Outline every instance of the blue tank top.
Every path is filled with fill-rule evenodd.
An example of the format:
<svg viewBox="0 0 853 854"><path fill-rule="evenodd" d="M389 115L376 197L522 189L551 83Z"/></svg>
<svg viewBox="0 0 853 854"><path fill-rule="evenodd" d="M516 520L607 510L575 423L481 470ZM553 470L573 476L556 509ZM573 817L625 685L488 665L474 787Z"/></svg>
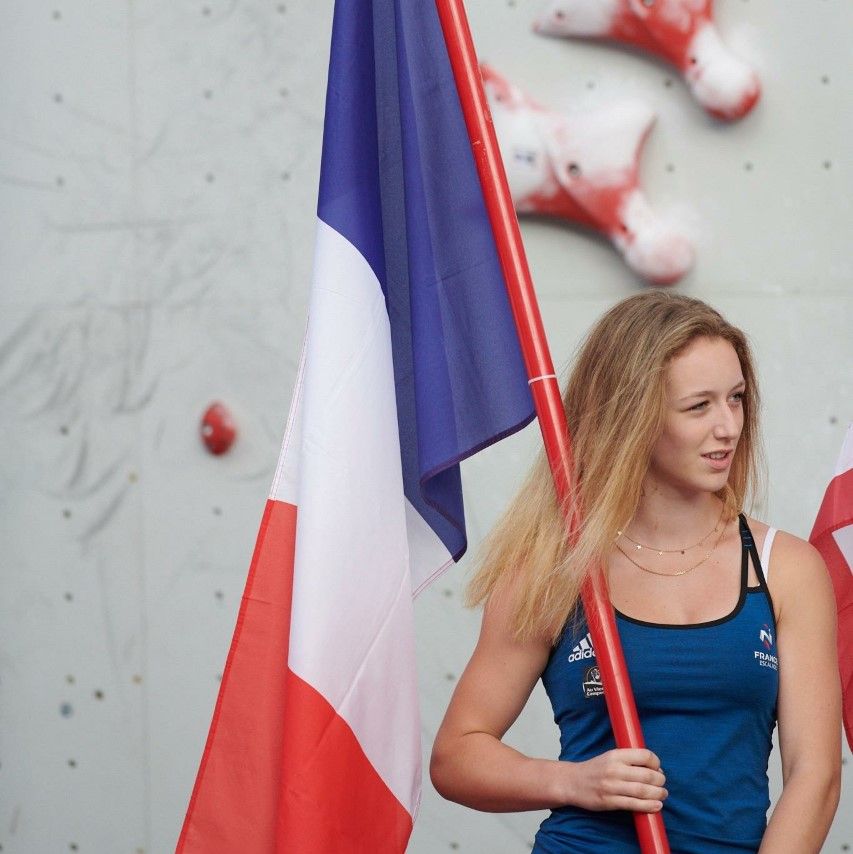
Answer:
<svg viewBox="0 0 853 854"><path fill-rule="evenodd" d="M644 622L616 612L616 620L647 746L660 758L669 794L662 811L672 854L727 854L757 851L764 833L769 802L767 770L776 713L778 666L774 612L756 548L744 516L739 517L742 548L740 595L733 612L722 618L701 624L669 625ZM541 677L560 730L561 760L584 761L615 747L591 639L582 620L570 620ZM538 829L534 854L637 854L639 848L630 811L589 811L568 805L554 810ZM760 585L748 588L748 561L751 556Z"/></svg>

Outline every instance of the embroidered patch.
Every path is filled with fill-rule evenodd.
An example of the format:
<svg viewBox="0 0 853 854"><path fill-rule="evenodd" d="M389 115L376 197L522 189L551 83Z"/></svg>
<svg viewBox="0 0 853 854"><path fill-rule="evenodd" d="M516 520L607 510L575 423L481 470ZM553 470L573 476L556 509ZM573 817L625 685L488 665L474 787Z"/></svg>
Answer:
<svg viewBox="0 0 853 854"><path fill-rule="evenodd" d="M603 695L604 691L598 666L594 666L587 668L584 675L583 684L584 693L587 698L599 696Z"/></svg>

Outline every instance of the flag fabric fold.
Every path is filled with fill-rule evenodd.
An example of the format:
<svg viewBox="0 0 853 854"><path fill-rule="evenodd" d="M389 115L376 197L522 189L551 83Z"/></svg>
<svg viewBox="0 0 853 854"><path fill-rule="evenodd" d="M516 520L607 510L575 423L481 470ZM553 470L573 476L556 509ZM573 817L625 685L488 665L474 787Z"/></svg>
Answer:
<svg viewBox="0 0 853 854"><path fill-rule="evenodd" d="M848 429L834 475L827 489L810 536L810 541L820 552L827 566L832 582L837 605L839 665L843 698L843 721L848 744L853 750L853 424Z"/></svg>
<svg viewBox="0 0 853 854"><path fill-rule="evenodd" d="M318 208L318 226L308 328L279 462L260 529L210 729L177 850L183 854L401 852L406 847L420 796L420 732L414 660L412 597L466 549L459 461L527 424L533 417L533 407L502 277L435 7L419 0L338 0L333 25Z"/></svg>

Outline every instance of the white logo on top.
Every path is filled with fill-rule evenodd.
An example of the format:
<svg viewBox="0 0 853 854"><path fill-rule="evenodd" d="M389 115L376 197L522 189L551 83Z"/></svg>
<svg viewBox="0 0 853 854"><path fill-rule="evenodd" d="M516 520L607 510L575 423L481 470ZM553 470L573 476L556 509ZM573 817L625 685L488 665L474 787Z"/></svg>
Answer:
<svg viewBox="0 0 853 854"><path fill-rule="evenodd" d="M595 654L592 642L591 636L588 632L585 637L576 644L568 658L568 662L573 662L593 658Z"/></svg>
<svg viewBox="0 0 853 854"><path fill-rule="evenodd" d="M768 667L774 670L778 670L778 657L770 652L773 645L773 638L768 624L764 624L759 631L759 639L767 651L765 652L758 650L754 651L754 658L760 666Z"/></svg>

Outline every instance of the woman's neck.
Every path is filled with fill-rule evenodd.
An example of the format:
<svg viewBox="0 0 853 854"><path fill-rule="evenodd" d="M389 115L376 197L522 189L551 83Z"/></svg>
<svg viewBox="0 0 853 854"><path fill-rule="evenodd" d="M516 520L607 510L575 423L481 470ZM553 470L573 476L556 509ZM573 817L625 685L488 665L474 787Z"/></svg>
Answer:
<svg viewBox="0 0 853 854"><path fill-rule="evenodd" d="M659 548L675 548L699 538L715 527L721 516L723 504L717 496L708 492L699 492L689 495L664 489L652 484L646 483L637 511L626 528L626 532L633 538Z"/></svg>

